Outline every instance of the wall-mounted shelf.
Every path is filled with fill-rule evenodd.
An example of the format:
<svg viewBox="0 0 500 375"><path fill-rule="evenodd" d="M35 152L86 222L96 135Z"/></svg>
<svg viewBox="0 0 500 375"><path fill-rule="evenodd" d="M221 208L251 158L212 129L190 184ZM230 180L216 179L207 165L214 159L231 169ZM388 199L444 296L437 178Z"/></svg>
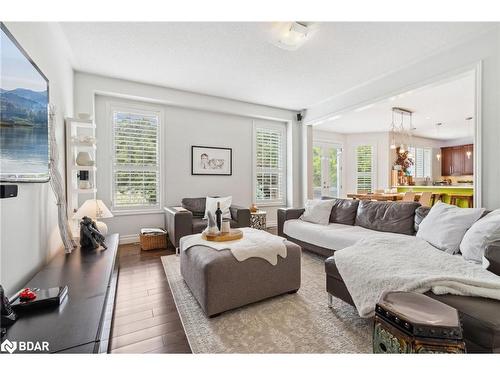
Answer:
<svg viewBox="0 0 500 375"><path fill-rule="evenodd" d="M75 237L79 237L78 220L73 218L75 211L88 199L97 199L96 174L97 166L80 166L75 163L79 152L88 152L92 160L96 161L96 154L97 148L95 140L96 124L91 120L85 120L73 118L66 118L66 178L67 212L69 221ZM84 175L88 177L90 188L80 188L80 178L85 178ZM88 174L81 173L84 171L88 172Z"/></svg>
<svg viewBox="0 0 500 375"><path fill-rule="evenodd" d="M83 148L87 148L96 149L96 143L91 143L75 141L74 140L71 142L74 147Z"/></svg>
<svg viewBox="0 0 500 375"><path fill-rule="evenodd" d="M94 171L94 173L97 169L97 167L95 166L82 166L74 165L72 169L75 171Z"/></svg>
<svg viewBox="0 0 500 375"><path fill-rule="evenodd" d="M77 189L77 192L80 194L93 194L97 193L97 189L96 188L93 188L89 189Z"/></svg>
<svg viewBox="0 0 500 375"><path fill-rule="evenodd" d="M93 120L87 120L75 118L66 118L66 122L70 122L74 127L84 128L91 129L95 129L96 126Z"/></svg>

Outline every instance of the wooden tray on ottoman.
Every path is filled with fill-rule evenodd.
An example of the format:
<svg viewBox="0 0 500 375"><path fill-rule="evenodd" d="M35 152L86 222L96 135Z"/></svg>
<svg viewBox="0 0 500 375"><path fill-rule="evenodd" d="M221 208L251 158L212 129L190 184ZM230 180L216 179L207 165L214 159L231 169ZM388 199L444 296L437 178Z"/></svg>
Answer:
<svg viewBox="0 0 500 375"><path fill-rule="evenodd" d="M214 235L209 235L205 233L202 234L202 238L208 241L221 242L237 240L242 238L243 237L243 233L241 230L237 229L230 229L230 232L226 233L221 233Z"/></svg>

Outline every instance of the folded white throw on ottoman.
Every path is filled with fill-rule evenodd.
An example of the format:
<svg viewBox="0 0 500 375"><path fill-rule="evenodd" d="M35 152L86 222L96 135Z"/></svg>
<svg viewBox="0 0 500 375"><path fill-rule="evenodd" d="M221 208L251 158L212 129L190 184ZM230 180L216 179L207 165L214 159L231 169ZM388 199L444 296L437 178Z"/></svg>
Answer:
<svg viewBox="0 0 500 375"><path fill-rule="evenodd" d="M251 228L239 228L243 233L243 238L238 240L222 242L217 242L204 240L201 234L196 234L182 237L180 240L180 251L185 251L194 246L205 246L217 250L222 250L229 249L238 261L243 261L249 258L256 257L264 259L273 265L277 265L278 261L278 255L285 259L287 255L287 249L284 243L285 239L281 237L273 235L265 231Z"/></svg>
<svg viewBox="0 0 500 375"><path fill-rule="evenodd" d="M376 237L362 240L351 246L335 252L335 263L341 275L361 317L369 317L374 315L375 306L384 291L410 291L420 293L424 293L430 290L436 294L450 294L483 297L500 300L500 277L484 269L479 265L468 262L458 255L451 255L437 249L424 240L417 238L409 239L384 238Z"/></svg>

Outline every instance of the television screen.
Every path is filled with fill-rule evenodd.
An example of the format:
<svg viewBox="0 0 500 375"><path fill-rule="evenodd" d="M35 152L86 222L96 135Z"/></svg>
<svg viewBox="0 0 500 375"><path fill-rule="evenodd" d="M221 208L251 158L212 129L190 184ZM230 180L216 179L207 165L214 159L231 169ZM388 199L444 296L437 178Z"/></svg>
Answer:
<svg viewBox="0 0 500 375"><path fill-rule="evenodd" d="M46 182L49 178L49 164L48 95L48 80L13 37L2 22L0 36L0 180L11 182Z"/></svg>

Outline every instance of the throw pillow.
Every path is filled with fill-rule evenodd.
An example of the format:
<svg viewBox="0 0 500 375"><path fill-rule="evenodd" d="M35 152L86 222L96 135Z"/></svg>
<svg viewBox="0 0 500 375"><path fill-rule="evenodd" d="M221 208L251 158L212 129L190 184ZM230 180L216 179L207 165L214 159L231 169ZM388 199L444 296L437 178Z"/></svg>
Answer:
<svg viewBox="0 0 500 375"><path fill-rule="evenodd" d="M307 200L305 206L305 210L303 214L300 218L301 220L313 223L324 225L328 225L331 212L335 200Z"/></svg>
<svg viewBox="0 0 500 375"><path fill-rule="evenodd" d="M229 209L232 203L232 195L227 197L218 197L220 198L208 197L206 199L206 203L205 214L203 219L208 219L208 212L212 212L215 218L215 213L217 209L217 203L220 202L220 208L222 212L222 217L225 218L231 219L231 215Z"/></svg>
<svg viewBox="0 0 500 375"><path fill-rule="evenodd" d="M481 216L484 210L483 208L462 208L439 201L431 208L428 214L421 222L416 236L425 240L435 247L448 253L453 254L459 251L460 244L466 232Z"/></svg>
<svg viewBox="0 0 500 375"><path fill-rule="evenodd" d="M460 245L460 250L464 258L468 260L480 263L482 262L484 253L487 247L494 242L500 241L500 209L497 209L488 214L474 223L470 229L465 234Z"/></svg>

